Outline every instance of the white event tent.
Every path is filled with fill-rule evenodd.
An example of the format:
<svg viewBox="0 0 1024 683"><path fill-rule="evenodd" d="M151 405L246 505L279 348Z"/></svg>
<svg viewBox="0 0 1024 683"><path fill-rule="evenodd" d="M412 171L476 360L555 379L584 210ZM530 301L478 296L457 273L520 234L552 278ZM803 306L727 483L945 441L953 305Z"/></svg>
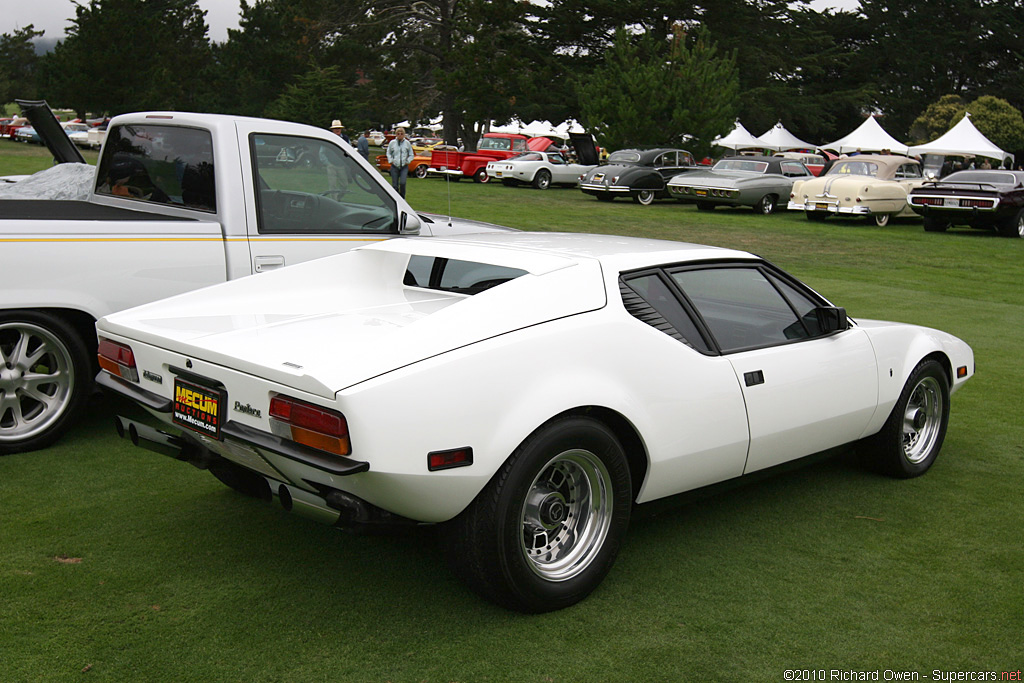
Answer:
<svg viewBox="0 0 1024 683"><path fill-rule="evenodd" d="M809 149L814 150L816 146L799 139L787 130L781 122L777 122L771 129L757 138L763 147L779 151L802 149Z"/></svg>
<svg viewBox="0 0 1024 683"><path fill-rule="evenodd" d="M858 151L871 152L878 152L882 150L889 150L894 153L903 154L909 154L908 146L898 141L886 132L875 119L873 114L862 124L847 136L828 144L821 145L819 148L833 150L841 154Z"/></svg>
<svg viewBox="0 0 1024 683"><path fill-rule="evenodd" d="M1004 161L1008 158L1012 160L1014 155L1006 153L985 137L971 122L969 113L965 113L964 117L947 132L932 142L910 147L910 153L915 154L926 154L968 156L973 155Z"/></svg>
<svg viewBox="0 0 1024 683"><path fill-rule="evenodd" d="M734 129L724 137L720 137L715 139L712 144L736 151L743 149L755 148L758 149L765 147L759 139L755 137L737 120Z"/></svg>

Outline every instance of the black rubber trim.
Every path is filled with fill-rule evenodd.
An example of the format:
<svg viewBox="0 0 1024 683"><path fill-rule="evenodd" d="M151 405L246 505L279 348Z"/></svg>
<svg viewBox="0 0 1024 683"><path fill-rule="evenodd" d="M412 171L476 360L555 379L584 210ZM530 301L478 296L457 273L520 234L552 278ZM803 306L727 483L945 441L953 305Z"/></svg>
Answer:
<svg viewBox="0 0 1024 683"><path fill-rule="evenodd" d="M3 219L32 220L89 221L99 220L110 221L130 221L149 222L166 221L189 222L198 220L191 217L171 216L125 208L92 203L87 201L67 200L49 200L6 199L3 205Z"/></svg>
<svg viewBox="0 0 1024 683"><path fill-rule="evenodd" d="M244 441L259 448L264 449L306 465L337 476L346 476L369 471L369 462L359 461L343 456L328 454L294 443L282 438L234 421L228 421L221 429L223 435Z"/></svg>
<svg viewBox="0 0 1024 683"><path fill-rule="evenodd" d="M112 375L105 371L100 371L95 379L95 383L101 388L121 395L131 399L157 412L169 414L172 410L172 401Z"/></svg>

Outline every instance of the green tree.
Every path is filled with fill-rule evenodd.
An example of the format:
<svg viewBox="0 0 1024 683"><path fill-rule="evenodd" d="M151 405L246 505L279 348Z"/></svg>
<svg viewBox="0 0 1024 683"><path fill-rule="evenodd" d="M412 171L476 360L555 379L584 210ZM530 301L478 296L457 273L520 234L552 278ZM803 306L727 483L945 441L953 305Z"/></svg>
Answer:
<svg viewBox="0 0 1024 683"><path fill-rule="evenodd" d="M206 35L205 12L198 7L197 0L89 0L88 4L78 4L66 37L44 60L48 100L81 111L118 113L151 109L186 110L199 108L208 83L206 79L210 63L210 47Z"/></svg>
<svg viewBox="0 0 1024 683"><path fill-rule="evenodd" d="M349 116L353 108L350 91L343 78L340 67L332 66L323 68L313 65L310 69L285 87L285 91L267 107L267 116L283 120L293 121L326 128L333 119L340 119L349 126L353 124Z"/></svg>
<svg viewBox="0 0 1024 683"><path fill-rule="evenodd" d="M36 80L36 71L38 62L33 43L34 38L42 36L44 32L35 30L32 24L8 34L0 34L0 104L11 103L15 98L34 99L38 96Z"/></svg>
<svg viewBox="0 0 1024 683"><path fill-rule="evenodd" d="M328 57L328 49L332 42L332 30L329 18L337 4L328 0L261 0L251 3L241 0L239 29L229 29L227 42L213 46L214 64L211 79L220 85L211 93L208 109L218 112L252 116L264 116L273 102L282 96L287 86L310 72L310 64L343 66L344 58L333 60ZM345 80L351 80L349 73L342 73ZM322 120L316 125L326 125Z"/></svg>
<svg viewBox="0 0 1024 683"><path fill-rule="evenodd" d="M861 72L869 74L877 87L878 97L874 105L883 112L886 131L898 138L904 138L915 119L927 106L944 94L955 94L972 98L982 93L992 77L993 61L979 57L987 55L999 31L995 23L994 4L986 0L861 0L860 10L868 30L853 66Z"/></svg>
<svg viewBox="0 0 1024 683"><path fill-rule="evenodd" d="M670 41L660 41L648 34L635 38L622 28L617 32L614 47L605 54L604 61L587 80L577 83L582 121L604 146L612 148L684 144L699 156L707 153L715 136L728 132L735 120L739 91L735 54L720 56L706 29L699 30L691 37L681 31Z"/></svg>
<svg viewBox="0 0 1024 683"><path fill-rule="evenodd" d="M491 118L503 122L515 115L518 99L530 86L520 67L530 58L524 23L530 5L512 0L422 0L415 2L372 0L363 5L355 28L368 54L376 55L377 61L370 68L372 82L367 86L374 94L380 119L388 123L406 119L417 122L441 112L444 120L444 136L450 143L459 138L472 149L482 125Z"/></svg>
<svg viewBox="0 0 1024 683"><path fill-rule="evenodd" d="M928 105L922 114L915 119L910 129L910 136L911 144L921 144L932 141L946 132L961 120L966 109L966 103L960 95L948 94L942 96L939 100Z"/></svg>
<svg viewBox="0 0 1024 683"><path fill-rule="evenodd" d="M977 129L991 141L1005 151L1013 153L1024 149L1024 117L1021 112L1005 100L989 95L984 95L971 102L966 106L966 110L971 114L971 120Z"/></svg>

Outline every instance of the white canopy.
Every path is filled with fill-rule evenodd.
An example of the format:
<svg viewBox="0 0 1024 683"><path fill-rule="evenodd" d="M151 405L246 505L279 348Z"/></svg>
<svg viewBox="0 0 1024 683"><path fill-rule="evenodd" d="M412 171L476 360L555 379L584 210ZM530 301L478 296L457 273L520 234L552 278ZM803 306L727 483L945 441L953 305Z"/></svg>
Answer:
<svg viewBox="0 0 1024 683"><path fill-rule="evenodd" d="M908 154L908 146L898 141L886 132L872 115L863 124L846 136L829 144L821 145L821 149L828 149L843 153L858 151L874 151L889 150L895 153Z"/></svg>
<svg viewBox="0 0 1024 683"><path fill-rule="evenodd" d="M973 155L1002 160L1012 157L986 138L971 122L969 113L965 113L964 117L947 132L932 142L910 147L911 154L962 155Z"/></svg>
<svg viewBox="0 0 1024 683"><path fill-rule="evenodd" d="M526 123L514 118L508 125L490 127L490 132L514 133L526 135L530 137L555 137L563 140L568 139L568 132L583 132L573 119L555 126L550 121L533 121Z"/></svg>
<svg viewBox="0 0 1024 683"><path fill-rule="evenodd" d="M757 138L763 147L779 151L793 150L798 149L807 149L814 150L816 146L801 140L788 131L780 121L768 131Z"/></svg>
<svg viewBox="0 0 1024 683"><path fill-rule="evenodd" d="M759 139L755 137L737 120L734 129L724 137L720 137L715 139L711 144L734 150L749 148L764 148L763 144Z"/></svg>

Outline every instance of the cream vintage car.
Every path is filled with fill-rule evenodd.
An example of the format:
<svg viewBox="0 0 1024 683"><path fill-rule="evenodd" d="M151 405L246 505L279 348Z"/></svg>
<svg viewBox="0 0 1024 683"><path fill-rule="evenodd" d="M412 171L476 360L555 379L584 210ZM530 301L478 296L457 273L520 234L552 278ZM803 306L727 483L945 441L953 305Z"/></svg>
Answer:
<svg viewBox="0 0 1024 683"><path fill-rule="evenodd" d="M919 162L903 155L859 155L836 161L825 175L805 181L794 182L787 209L803 211L809 220L822 220L831 215L862 216L872 218L877 226L885 226L892 216L915 216L907 203L907 195L913 189L921 185L925 179Z"/></svg>

